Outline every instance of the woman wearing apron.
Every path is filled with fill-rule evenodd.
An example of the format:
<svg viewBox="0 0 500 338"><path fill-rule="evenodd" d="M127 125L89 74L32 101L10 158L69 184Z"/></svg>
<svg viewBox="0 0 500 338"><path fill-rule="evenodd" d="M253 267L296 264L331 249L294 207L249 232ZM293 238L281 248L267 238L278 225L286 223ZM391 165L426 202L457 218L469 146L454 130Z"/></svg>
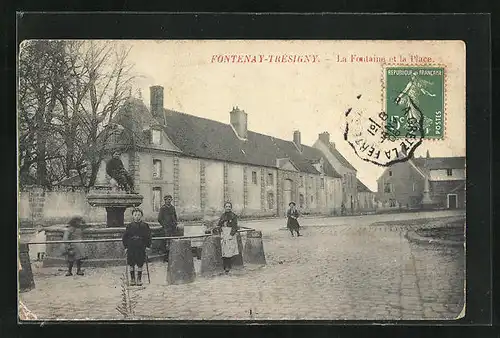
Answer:
<svg viewBox="0 0 500 338"><path fill-rule="evenodd" d="M224 206L225 211L220 218L218 222L218 227L220 228L221 238L222 254L224 271L227 273L231 270L231 262L233 257L239 254L236 234L238 229L237 220L237 216L232 211L232 206L231 202L226 202Z"/></svg>

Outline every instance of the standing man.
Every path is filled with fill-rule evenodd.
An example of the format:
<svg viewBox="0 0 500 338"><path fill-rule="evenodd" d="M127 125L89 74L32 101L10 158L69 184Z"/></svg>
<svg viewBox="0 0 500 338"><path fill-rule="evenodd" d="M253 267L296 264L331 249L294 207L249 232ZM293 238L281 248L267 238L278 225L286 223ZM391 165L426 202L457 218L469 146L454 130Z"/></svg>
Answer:
<svg viewBox="0 0 500 338"><path fill-rule="evenodd" d="M177 236L177 216L175 208L172 204L172 196L167 194L164 198L165 203L160 209L158 217L158 221L164 230L164 236L169 237ZM166 252L166 256L164 257L164 261L168 261L169 249L169 244L171 243L167 239L165 243Z"/></svg>

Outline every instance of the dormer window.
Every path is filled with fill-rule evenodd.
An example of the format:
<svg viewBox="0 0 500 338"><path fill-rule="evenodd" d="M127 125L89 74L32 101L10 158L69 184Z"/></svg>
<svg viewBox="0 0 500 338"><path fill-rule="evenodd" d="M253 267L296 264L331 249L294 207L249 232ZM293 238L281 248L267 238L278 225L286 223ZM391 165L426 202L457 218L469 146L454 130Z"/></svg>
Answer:
<svg viewBox="0 0 500 338"><path fill-rule="evenodd" d="M161 143L161 131L157 129L152 129L151 132L151 140L152 144L156 145L160 145Z"/></svg>

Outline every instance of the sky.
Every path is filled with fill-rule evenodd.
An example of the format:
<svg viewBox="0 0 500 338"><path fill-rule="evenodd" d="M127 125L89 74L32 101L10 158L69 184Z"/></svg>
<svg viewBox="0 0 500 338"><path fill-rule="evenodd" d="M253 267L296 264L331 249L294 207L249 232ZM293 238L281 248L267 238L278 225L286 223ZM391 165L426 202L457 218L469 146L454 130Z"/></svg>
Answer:
<svg viewBox="0 0 500 338"><path fill-rule="evenodd" d="M248 130L287 140L292 140L294 130L300 130L302 143L312 146L321 132L328 131L332 141L343 155L358 170L358 178L373 191L377 190L376 181L385 168L361 160L343 138L344 112L354 104L357 95L362 94L373 106L374 111L383 111L383 66L379 58L384 57L386 62L392 57L405 56L409 61L412 56L414 62L438 64L446 67L445 113L446 121L446 132L444 140L425 141L416 151L415 156L424 156L428 149L431 156L465 156L465 46L459 41L250 41L232 41L216 40L194 41L151 40L147 41L116 41L131 47L129 61L134 64L134 71L137 76L133 95L141 97L149 107L149 86L160 85L164 87L164 107L170 109L222 122L229 123L229 113L235 105L248 114ZM252 63L226 62L233 55L246 56L267 61ZM283 55L301 56L303 62L267 62Z"/></svg>

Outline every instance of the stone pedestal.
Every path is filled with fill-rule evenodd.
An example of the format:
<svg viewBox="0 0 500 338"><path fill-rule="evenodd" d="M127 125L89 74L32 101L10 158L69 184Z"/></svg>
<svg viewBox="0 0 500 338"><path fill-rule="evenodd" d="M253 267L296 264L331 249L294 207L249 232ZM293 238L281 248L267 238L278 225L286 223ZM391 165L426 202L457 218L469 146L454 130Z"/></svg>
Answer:
<svg viewBox="0 0 500 338"><path fill-rule="evenodd" d="M191 247L191 240L187 239L175 239L171 241L167 270L167 284L184 284L193 282L195 279L195 274L193 258Z"/></svg>
<svg viewBox="0 0 500 338"><path fill-rule="evenodd" d="M29 254L29 245L24 243L19 243L19 258L22 268L19 272L19 282L20 292L25 292L35 288L35 285L31 265Z"/></svg>
<svg viewBox="0 0 500 338"><path fill-rule="evenodd" d="M110 228L116 227L120 227L124 226L124 213L126 209L127 208L121 207L106 207L107 217L107 227Z"/></svg>
<svg viewBox="0 0 500 338"><path fill-rule="evenodd" d="M202 276L209 276L223 271L222 251L221 246L221 236L210 236L205 239L202 246L201 257L201 267L200 272Z"/></svg>
<svg viewBox="0 0 500 338"><path fill-rule="evenodd" d="M254 264L258 264L265 265L266 263L262 239L262 233L259 231L252 231L247 233L247 237L244 250L243 257L245 263Z"/></svg>

